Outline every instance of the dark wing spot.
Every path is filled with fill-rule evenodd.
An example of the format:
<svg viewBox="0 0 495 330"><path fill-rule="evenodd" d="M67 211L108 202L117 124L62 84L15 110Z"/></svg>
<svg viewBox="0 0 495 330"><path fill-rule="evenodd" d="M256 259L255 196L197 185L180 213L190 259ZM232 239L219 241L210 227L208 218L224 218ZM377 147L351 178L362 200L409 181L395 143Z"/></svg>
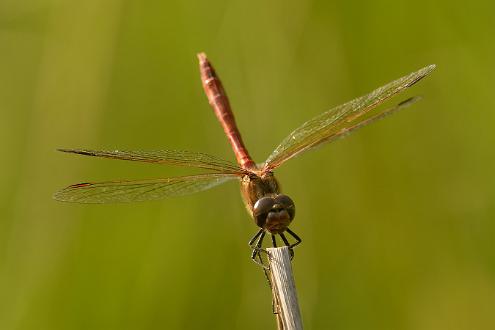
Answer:
<svg viewBox="0 0 495 330"><path fill-rule="evenodd" d="M79 184L74 184L69 186L68 188L76 188L87 187L93 185L92 183L77 183Z"/></svg>

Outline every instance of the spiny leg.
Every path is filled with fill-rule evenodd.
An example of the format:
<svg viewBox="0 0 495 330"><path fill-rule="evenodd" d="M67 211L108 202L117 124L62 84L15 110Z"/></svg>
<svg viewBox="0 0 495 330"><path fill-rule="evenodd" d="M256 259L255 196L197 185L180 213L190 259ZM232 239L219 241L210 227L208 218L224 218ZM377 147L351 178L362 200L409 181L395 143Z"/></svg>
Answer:
<svg viewBox="0 0 495 330"><path fill-rule="evenodd" d="M266 234L266 233L263 229L262 232L257 242L256 247L259 251L261 249L262 245L262 243Z"/></svg>
<svg viewBox="0 0 495 330"><path fill-rule="evenodd" d="M283 233L281 233L279 234L284 242L284 243L289 249L290 255L290 259L292 260L294 256L294 252L292 248L290 243L286 237Z"/></svg>
<svg viewBox="0 0 495 330"><path fill-rule="evenodd" d="M255 242L258 238L263 232L265 230L261 229L251 238L251 239L248 243L248 245L252 248L254 248L255 244L254 244Z"/></svg>
<svg viewBox="0 0 495 330"><path fill-rule="evenodd" d="M268 272L269 268L268 267L264 265L262 257L260 252L265 250L261 250L262 242L263 240L266 233L265 233L264 229L260 229L249 242L249 246L253 249L251 257L255 263L256 263L263 267L264 274L268 284L271 289L272 287ZM255 258L258 257L259 261Z"/></svg>
<svg viewBox="0 0 495 330"><path fill-rule="evenodd" d="M253 237L248 243L252 250L252 254L251 257L256 263L260 264L261 263L255 260L256 256L259 255L259 250L261 246L265 233L263 229L260 229ZM262 261L261 264L262 266Z"/></svg>
<svg viewBox="0 0 495 330"><path fill-rule="evenodd" d="M274 234L271 234L272 241L273 247L275 247L276 249L277 245L276 238Z"/></svg>
<svg viewBox="0 0 495 330"><path fill-rule="evenodd" d="M302 242L302 240L299 236L289 229L287 227L286 231L297 241L293 244L289 245L290 248L293 248Z"/></svg>
<svg viewBox="0 0 495 330"><path fill-rule="evenodd" d="M260 249L261 251L263 241L266 234L267 233L263 230L257 242L255 250L258 253L260 253Z"/></svg>
<svg viewBox="0 0 495 330"><path fill-rule="evenodd" d="M259 234L255 235L259 236L255 245L253 240L253 243L251 246L253 249L251 257L256 263L260 265L264 268L268 268L263 263L260 252L265 252L265 251L261 249L262 243L264 238L266 234L266 232L262 229ZM260 261L256 260L257 255L259 257Z"/></svg>
<svg viewBox="0 0 495 330"><path fill-rule="evenodd" d="M287 239L283 233L281 233L279 234L283 241L285 245L289 247L290 245L289 241Z"/></svg>

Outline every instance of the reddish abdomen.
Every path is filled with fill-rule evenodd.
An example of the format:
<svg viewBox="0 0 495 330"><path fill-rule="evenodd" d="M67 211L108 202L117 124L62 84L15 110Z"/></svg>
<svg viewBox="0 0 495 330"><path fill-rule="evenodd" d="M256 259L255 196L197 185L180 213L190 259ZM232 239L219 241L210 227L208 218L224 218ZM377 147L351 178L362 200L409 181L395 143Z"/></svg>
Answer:
<svg viewBox="0 0 495 330"><path fill-rule="evenodd" d="M245 169L252 169L256 167L247 150L244 145L233 114L225 91L213 67L206 57L205 53L199 53L198 57L200 64L200 68L202 84L210 104L214 110L216 117L219 120L236 156L238 164Z"/></svg>

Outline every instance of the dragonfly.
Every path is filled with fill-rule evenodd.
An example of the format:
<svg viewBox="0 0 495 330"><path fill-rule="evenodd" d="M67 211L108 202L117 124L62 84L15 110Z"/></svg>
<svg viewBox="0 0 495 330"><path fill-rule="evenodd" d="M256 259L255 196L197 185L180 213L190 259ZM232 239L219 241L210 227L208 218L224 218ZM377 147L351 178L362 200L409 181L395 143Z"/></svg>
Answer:
<svg viewBox="0 0 495 330"><path fill-rule="evenodd" d="M264 238L267 234L271 235L272 245L277 248L277 235L290 250L293 257L293 248L303 240L288 227L295 217L295 205L292 199L281 192L280 185L274 175L274 170L287 161L306 152L348 135L352 132L411 105L417 101L418 97L409 98L391 107L380 110L375 109L380 104L415 84L434 70L436 65L430 65L391 82L365 95L333 108L309 120L294 130L278 145L264 163L256 164L247 151L236 123L227 95L220 79L205 53L198 53L198 58L202 85L208 100L216 115L234 152L237 164L208 154L189 151L165 150L143 151L114 150L64 149L57 150L67 153L104 158L196 168L205 171L202 174L145 180L127 180L96 182L86 182L71 185L55 193L53 197L58 201L81 203L116 203L155 200L167 197L182 196L206 190L232 180L239 180L242 199L249 214L259 228L255 235L249 242L252 252L251 256L253 260L260 255ZM290 242L286 234L291 236Z"/></svg>

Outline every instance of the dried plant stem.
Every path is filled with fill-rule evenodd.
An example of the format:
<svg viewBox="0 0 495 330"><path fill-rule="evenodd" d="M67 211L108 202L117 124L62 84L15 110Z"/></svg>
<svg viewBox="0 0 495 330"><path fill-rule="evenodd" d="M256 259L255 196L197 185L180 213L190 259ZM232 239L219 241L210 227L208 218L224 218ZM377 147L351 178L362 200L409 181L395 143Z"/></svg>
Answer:
<svg viewBox="0 0 495 330"><path fill-rule="evenodd" d="M291 254L288 246L276 248L267 248L269 263L272 290L274 299L275 310L278 312L277 317L277 322L279 329L288 330L303 330L302 321L300 312L292 269L291 260Z"/></svg>

